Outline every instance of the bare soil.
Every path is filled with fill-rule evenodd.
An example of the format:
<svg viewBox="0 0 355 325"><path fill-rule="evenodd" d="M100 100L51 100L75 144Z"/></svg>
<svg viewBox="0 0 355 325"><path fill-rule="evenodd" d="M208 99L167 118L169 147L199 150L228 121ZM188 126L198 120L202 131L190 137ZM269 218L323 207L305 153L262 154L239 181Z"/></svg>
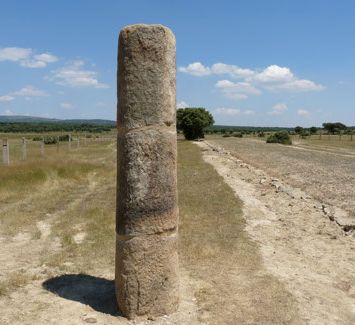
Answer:
<svg viewBox="0 0 355 325"><path fill-rule="evenodd" d="M344 231L329 215L328 210L338 208L328 203L335 203L351 212L354 203L344 188L353 193L354 189L351 185L352 175L346 175L349 171L355 172L355 158L340 157L336 154L297 149L278 145L268 145L259 141L250 139L223 139L197 143L204 149L204 159L214 167L243 202L243 211L247 225L246 229L252 239L258 243L263 258L263 262L267 269L281 281L296 299L301 322L305 324L355 324L355 277L353 271L355 267L355 242L352 230ZM319 200L328 202L326 209ZM343 179L340 183L336 180L337 176ZM329 187L333 192L330 196Z"/></svg>
<svg viewBox="0 0 355 325"><path fill-rule="evenodd" d="M345 211L334 211L340 218L339 222L350 227L355 226L355 150L350 148L339 148L332 146L319 146L308 144L295 142L293 146L286 146L275 144L267 144L263 141L252 139L223 138L216 140L210 140L211 144L222 147L226 150L230 151L233 156L266 172L271 176L286 182L291 186L302 190L325 205L330 205Z"/></svg>

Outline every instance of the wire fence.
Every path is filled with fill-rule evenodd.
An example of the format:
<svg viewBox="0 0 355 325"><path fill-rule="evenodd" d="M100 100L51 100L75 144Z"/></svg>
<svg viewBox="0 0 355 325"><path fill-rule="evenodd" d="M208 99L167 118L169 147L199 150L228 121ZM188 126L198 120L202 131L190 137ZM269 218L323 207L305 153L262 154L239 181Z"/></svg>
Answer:
<svg viewBox="0 0 355 325"><path fill-rule="evenodd" d="M94 145L99 145L104 142L112 142L116 141L116 137L110 136L96 136L92 137L82 136L74 136L68 135L66 141L60 141L60 136L50 136L48 137L44 136L27 138L26 137L10 138L2 137L1 139L2 149L0 155L0 164L7 166L20 162L38 160L49 158L57 153L64 154L69 154ZM51 143L46 143L49 137L51 139Z"/></svg>
<svg viewBox="0 0 355 325"><path fill-rule="evenodd" d="M352 132L349 134L323 134L303 135L294 135L295 140L296 139L311 140L317 140L336 141L346 141L350 142L355 141L355 137Z"/></svg>

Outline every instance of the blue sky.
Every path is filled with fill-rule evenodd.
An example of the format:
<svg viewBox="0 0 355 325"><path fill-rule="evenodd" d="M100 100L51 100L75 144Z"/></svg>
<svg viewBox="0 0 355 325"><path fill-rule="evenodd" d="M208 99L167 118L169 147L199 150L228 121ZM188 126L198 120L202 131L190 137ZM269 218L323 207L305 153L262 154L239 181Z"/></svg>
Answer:
<svg viewBox="0 0 355 325"><path fill-rule="evenodd" d="M116 75L117 41L119 30L126 25L136 23L160 23L172 28L177 40L177 106L195 106L204 107L211 111L217 124L269 126L317 126L326 121L340 121L348 125L355 125L355 1L304 0L184 1L169 1L69 0L55 1L25 0L0 0L0 115L29 115L62 118L101 118L116 119Z"/></svg>

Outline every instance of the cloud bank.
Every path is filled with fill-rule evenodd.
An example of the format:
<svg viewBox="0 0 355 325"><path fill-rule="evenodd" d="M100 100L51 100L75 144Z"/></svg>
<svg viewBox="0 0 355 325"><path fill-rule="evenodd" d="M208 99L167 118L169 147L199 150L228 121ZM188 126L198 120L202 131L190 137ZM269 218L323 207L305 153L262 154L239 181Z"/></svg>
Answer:
<svg viewBox="0 0 355 325"><path fill-rule="evenodd" d="M227 75L233 79L239 79L239 81L233 81L226 79L220 80L214 85L227 98L237 100L243 99L261 94L265 91L274 92L296 92L319 91L325 89L322 85L310 80L298 78L289 68L276 65L271 65L260 71L246 68L241 68L235 65L230 65L222 63L218 63L214 64L210 67L206 66L199 62L195 62L185 66L179 67L178 71L194 76L199 77L214 75Z"/></svg>

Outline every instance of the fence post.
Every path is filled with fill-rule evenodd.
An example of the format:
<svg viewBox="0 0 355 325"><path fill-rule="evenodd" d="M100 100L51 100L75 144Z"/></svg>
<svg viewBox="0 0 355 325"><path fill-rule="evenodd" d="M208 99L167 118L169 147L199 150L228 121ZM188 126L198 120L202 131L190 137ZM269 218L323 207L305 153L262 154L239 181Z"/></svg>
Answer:
<svg viewBox="0 0 355 325"><path fill-rule="evenodd" d="M22 140L22 159L24 162L27 158L27 141L25 137L23 137Z"/></svg>
<svg viewBox="0 0 355 325"><path fill-rule="evenodd" d="M350 141L353 141L353 131L351 131Z"/></svg>
<svg viewBox="0 0 355 325"><path fill-rule="evenodd" d="M44 146L44 138L42 135L42 140L40 144L40 149L42 159L45 155Z"/></svg>
<svg viewBox="0 0 355 325"><path fill-rule="evenodd" d="M3 163L6 165L10 165L10 162L9 143L8 139L6 138L7 139L3 139Z"/></svg>
<svg viewBox="0 0 355 325"><path fill-rule="evenodd" d="M77 136L77 148L81 147L80 146L80 138L81 137Z"/></svg>
<svg viewBox="0 0 355 325"><path fill-rule="evenodd" d="M71 150L71 142L72 140L71 133L69 133L68 138L68 149Z"/></svg>
<svg viewBox="0 0 355 325"><path fill-rule="evenodd" d="M57 137L57 143L56 144L57 152L59 152L60 141L60 137L58 135Z"/></svg>

